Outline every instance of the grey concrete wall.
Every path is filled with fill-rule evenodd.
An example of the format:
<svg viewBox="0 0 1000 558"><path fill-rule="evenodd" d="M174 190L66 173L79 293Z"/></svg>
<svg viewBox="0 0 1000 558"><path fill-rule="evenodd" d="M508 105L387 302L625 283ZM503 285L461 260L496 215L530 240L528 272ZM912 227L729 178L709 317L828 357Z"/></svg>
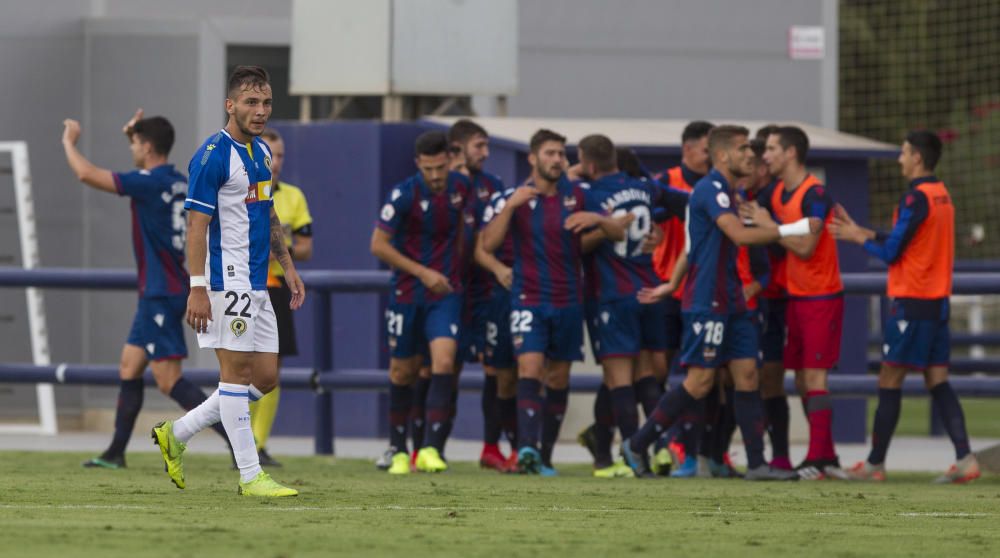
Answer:
<svg viewBox="0 0 1000 558"><path fill-rule="evenodd" d="M520 5L520 45L519 92L508 100L511 116L587 117L726 118L799 120L820 125L821 63L817 61L792 61L787 55L787 35L790 24L821 25L822 1L760 0L749 2L726 0L684 1L680 0L521 0Z"/></svg>
<svg viewBox="0 0 1000 558"><path fill-rule="evenodd" d="M78 184L66 165L60 141L63 119L70 116L84 123L80 150L98 165L115 170L129 170L131 163L121 126L139 105L150 114L164 114L178 130L172 161L185 172L189 156L204 137L222 124L225 76L225 45L234 43L287 44L290 1L232 0L159 2L143 0L49 0L42 2L0 0L0 78L4 102L0 104L0 140L28 141L42 266L134 267L128 201ZM134 293L84 293L68 291L46 291L46 310L53 361L116 363L136 306ZM70 387L56 389L60 415L78 413L83 406L113 404L113 390ZM14 414L34 398L33 389L0 385L0 417ZM0 336L0 361L31 360L20 335ZM18 291L4 293L3 301L11 301L13 320L0 322L0 332L28 330ZM208 365L211 355L201 356L189 339L193 365ZM168 405L161 397L149 397L152 407ZM0 185L9 189L9 180L0 180Z"/></svg>

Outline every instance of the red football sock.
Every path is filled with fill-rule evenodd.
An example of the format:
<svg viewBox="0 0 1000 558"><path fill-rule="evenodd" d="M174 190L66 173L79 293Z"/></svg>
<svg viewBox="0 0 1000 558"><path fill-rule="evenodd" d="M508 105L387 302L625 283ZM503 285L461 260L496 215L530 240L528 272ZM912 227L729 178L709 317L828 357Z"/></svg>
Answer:
<svg viewBox="0 0 1000 558"><path fill-rule="evenodd" d="M832 436L832 407L828 391L822 390L808 392L808 413L810 428L809 447L806 460L832 459L835 455Z"/></svg>

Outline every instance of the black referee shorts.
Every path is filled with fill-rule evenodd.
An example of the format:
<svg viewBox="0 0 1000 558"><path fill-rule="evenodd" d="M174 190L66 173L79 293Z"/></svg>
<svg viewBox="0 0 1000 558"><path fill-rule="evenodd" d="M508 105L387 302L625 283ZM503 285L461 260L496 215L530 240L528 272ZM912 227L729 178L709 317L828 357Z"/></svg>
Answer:
<svg viewBox="0 0 1000 558"><path fill-rule="evenodd" d="M268 287L268 293L276 318L277 323L280 357L294 356L298 353L293 316L290 308L291 292L285 281L284 277L277 277L281 284L279 287Z"/></svg>

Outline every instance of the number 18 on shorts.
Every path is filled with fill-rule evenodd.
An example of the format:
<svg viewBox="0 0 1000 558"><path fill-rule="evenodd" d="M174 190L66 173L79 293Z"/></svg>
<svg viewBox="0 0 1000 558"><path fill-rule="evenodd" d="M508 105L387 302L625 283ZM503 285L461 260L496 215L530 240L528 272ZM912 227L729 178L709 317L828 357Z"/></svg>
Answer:
<svg viewBox="0 0 1000 558"><path fill-rule="evenodd" d="M725 364L733 360L748 358L756 359L758 352L758 334L750 313L726 315L718 315L707 313L683 313L684 327L680 359L683 367L692 366L702 368L714 368Z"/></svg>
<svg viewBox="0 0 1000 558"><path fill-rule="evenodd" d="M232 351L278 353L277 321L266 290L233 291L208 291L212 316L207 333L198 333L198 343L201 348L224 349Z"/></svg>

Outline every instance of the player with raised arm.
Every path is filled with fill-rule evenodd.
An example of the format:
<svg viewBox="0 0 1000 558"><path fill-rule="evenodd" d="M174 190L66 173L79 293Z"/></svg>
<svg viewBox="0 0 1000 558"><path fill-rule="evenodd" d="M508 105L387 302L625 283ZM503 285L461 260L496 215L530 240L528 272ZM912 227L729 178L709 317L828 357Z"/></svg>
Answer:
<svg viewBox="0 0 1000 558"><path fill-rule="evenodd" d="M123 128L136 170L118 173L95 166L80 153L76 146L81 131L79 121L65 119L62 141L68 163L80 181L98 190L129 197L131 201L133 247L138 269L139 302L129 335L121 354L119 372L121 380L115 418L115 432L110 446L99 456L84 462L84 467L122 468L126 466L125 451L143 403L145 369L149 364L159 389L188 411L207 399L201 389L182 376L181 360L188 355L183 333L183 321L188 289L188 274L184 267L185 224L183 210L188 180L167 161L176 136L171 123L161 116L145 118L140 108ZM225 431L218 427L217 431L225 438Z"/></svg>
<svg viewBox="0 0 1000 558"><path fill-rule="evenodd" d="M393 269L392 287L387 312L387 329L390 354L390 396L389 413L391 462L387 472L391 474L409 474L410 459L407 449L407 428L413 403L413 386L422 363L425 348L429 345L431 377L427 398L424 446L419 449L415 463L417 469L424 472L443 472L449 467L441 455L446 441L453 402L455 365L460 326L463 287L462 264L465 257L465 227L472 226L469 208L469 183L463 175L449 170L448 140L443 132L431 131L420 135L415 142L415 162L418 172L393 188L381 210L371 241L371 253Z"/></svg>
<svg viewBox="0 0 1000 558"><path fill-rule="evenodd" d="M522 472L549 476L557 474L551 463L551 453L558 435L567 404L569 374L572 361L581 359L582 325L580 262L581 232L599 227L613 242L624 239L624 229L615 219L585 210L584 188L566 179L565 137L544 128L531 136L529 157L532 173L525 185L506 191L484 215L486 226L481 233L483 250L494 253L509 235L513 242L514 265L511 292L510 329L517 358L518 378L518 465ZM543 381L546 387L544 401L542 395Z"/></svg>
<svg viewBox="0 0 1000 558"><path fill-rule="evenodd" d="M920 371L955 449L956 463L944 474L936 479L936 483L965 483L980 477L980 469L975 454L971 453L962 407L948 380L948 363L950 358L949 301L952 290L955 238L955 209L948 189L933 173L942 151L941 140L932 132L917 129L906 136L898 160L902 174L910 183L894 213L894 226L889 234L880 234L856 224L842 207L838 207L830 229L835 238L861 245L868 253L889 265L887 294L891 302L891 309L883 328L883 361L879 376L879 400L874 420L871 450L866 460L855 465L849 472L854 479L881 481L885 479L885 458L900 415L903 381L908 370Z"/></svg>
<svg viewBox="0 0 1000 558"><path fill-rule="evenodd" d="M783 357L785 368L795 370L797 383L809 420L809 447L805 460L796 468L805 479L846 478L835 450L832 431L832 402L828 387L828 373L839 361L844 308L843 288L840 273L836 243L825 226L815 233L801 237L782 239L780 243L786 250L786 278L789 297L786 314L787 337ZM819 218L827 225L833 217L833 201L824 185L806 169L805 163L809 147L808 137L799 127L779 126L767 137L764 158L771 174L779 178L778 182L762 191L755 201L770 210L780 223L789 223L805 217Z"/></svg>
<svg viewBox="0 0 1000 558"><path fill-rule="evenodd" d="M650 417L635 435L622 443L622 456L638 477L651 476L647 448L688 409L698 406L714 385L717 368L725 364L732 373L736 389L734 400L736 421L743 436L748 462L747 480L793 480L799 478L795 473L773 469L765 462L763 452L763 422L756 362L758 348L756 330L747 312L742 287L736 271L736 245L770 243L782 237L808 234L819 227L819 220L802 219L793 224L778 226L766 211L755 205L749 207L757 227L745 227L736 211L734 184L752 171L749 132L744 127L726 125L715 128L708 137L713 170L696 184L688 205L686 224L686 248L669 282L653 289L644 289L638 294L641 301L651 303L664 299L676 289L683 273L687 274L682 305L684 321L681 362L687 369L687 376L681 385L665 394Z"/></svg>
<svg viewBox="0 0 1000 558"><path fill-rule="evenodd" d="M166 464L167 473L178 488L186 487L182 458L188 439L208 425L221 421L232 445L240 475L238 493L249 496L277 497L298 495L296 490L279 485L261 468L250 422L249 403L275 388L278 378L278 336L276 320L266 288L268 263L271 252L282 267L291 293L290 307L297 310L304 302L305 288L288 253L282 228L271 201L271 153L260 137L272 112L272 95L267 72L258 66L238 66L228 80L226 107L228 121L224 129L207 139L195 153L189 166L190 184L185 206L188 210L188 258L191 275L191 291L187 306L187 321L197 333L200 348L215 350L220 366L219 388L202 404L178 420L159 423L151 432Z"/></svg>

